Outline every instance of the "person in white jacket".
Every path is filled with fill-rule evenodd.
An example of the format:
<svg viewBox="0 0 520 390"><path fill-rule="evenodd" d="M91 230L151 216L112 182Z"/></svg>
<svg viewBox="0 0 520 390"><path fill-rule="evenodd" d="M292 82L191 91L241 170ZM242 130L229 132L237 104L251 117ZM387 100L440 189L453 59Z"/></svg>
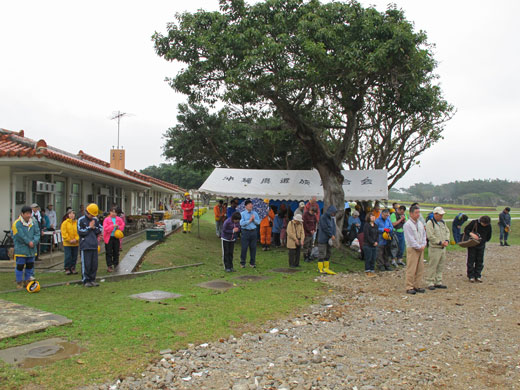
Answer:
<svg viewBox="0 0 520 390"><path fill-rule="evenodd" d="M407 257L406 276L406 292L409 294L424 293L425 289L421 287L424 269L423 257L426 244L426 233L424 225L420 220L420 208L416 205L410 207L410 218L405 224L403 228L404 232L407 249L406 250Z"/></svg>

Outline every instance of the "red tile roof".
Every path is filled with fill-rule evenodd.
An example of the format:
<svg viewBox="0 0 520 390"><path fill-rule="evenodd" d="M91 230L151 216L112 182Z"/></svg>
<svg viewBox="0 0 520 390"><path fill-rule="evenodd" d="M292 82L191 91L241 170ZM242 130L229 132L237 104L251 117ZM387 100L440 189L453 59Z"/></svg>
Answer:
<svg viewBox="0 0 520 390"><path fill-rule="evenodd" d="M135 171L126 170L122 172L111 168L109 163L85 153L82 150L76 155L48 146L44 140L35 141L24 136L24 131L15 132L3 129L0 129L0 159L3 157L14 157L47 158L92 171L94 171L134 183L149 187L154 184L172 191L180 192L184 192L185 190L175 185Z"/></svg>

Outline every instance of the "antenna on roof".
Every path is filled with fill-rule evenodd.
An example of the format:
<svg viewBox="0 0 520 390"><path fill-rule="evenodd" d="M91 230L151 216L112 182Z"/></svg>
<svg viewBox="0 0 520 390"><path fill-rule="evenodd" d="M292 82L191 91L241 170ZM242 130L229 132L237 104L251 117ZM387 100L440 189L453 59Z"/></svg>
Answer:
<svg viewBox="0 0 520 390"><path fill-rule="evenodd" d="M117 149L119 149L120 128L120 119L124 116L132 116L133 114L126 113L119 111L115 111L112 113L112 117L109 119L113 120L117 119L117 127L118 131L117 140Z"/></svg>

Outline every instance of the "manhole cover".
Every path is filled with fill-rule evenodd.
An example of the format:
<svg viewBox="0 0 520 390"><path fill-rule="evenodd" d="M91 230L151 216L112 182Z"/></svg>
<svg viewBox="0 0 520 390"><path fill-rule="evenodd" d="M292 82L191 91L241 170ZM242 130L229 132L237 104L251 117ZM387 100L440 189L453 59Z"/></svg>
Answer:
<svg viewBox="0 0 520 390"><path fill-rule="evenodd" d="M130 296L131 298L144 300L149 301L157 301L165 299L169 299L181 297L181 295L179 294L167 292L165 291L155 290L153 291L136 294Z"/></svg>
<svg viewBox="0 0 520 390"><path fill-rule="evenodd" d="M271 270L271 271L281 273L291 274L294 273L298 272L301 270L294 268L276 268Z"/></svg>
<svg viewBox="0 0 520 390"><path fill-rule="evenodd" d="M215 281L211 281L199 284L197 285L200 287L216 290L221 291L225 291L233 287L233 284L230 283L226 281L220 280L213 280Z"/></svg>
<svg viewBox="0 0 520 390"><path fill-rule="evenodd" d="M59 345L50 345L48 346L43 346L34 348L28 351L28 357L34 358L38 358L47 357L55 354L64 349L63 348L63 347Z"/></svg>
<svg viewBox="0 0 520 390"><path fill-rule="evenodd" d="M258 281L267 279L269 278L265 276L247 275L242 275L244 276L239 276L235 278L237 279L247 281Z"/></svg>

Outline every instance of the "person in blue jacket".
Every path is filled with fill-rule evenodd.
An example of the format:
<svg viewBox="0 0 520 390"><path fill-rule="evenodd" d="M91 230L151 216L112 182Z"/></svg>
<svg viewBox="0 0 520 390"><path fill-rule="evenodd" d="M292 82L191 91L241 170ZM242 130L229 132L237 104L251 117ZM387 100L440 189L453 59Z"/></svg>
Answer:
<svg viewBox="0 0 520 390"><path fill-rule="evenodd" d="M275 247L281 247L280 234L282 230L284 221L283 220L283 212L279 211L276 215L273 221L272 234L273 232L273 242Z"/></svg>
<svg viewBox="0 0 520 390"><path fill-rule="evenodd" d="M378 227L379 235L377 250L377 265L379 270L384 271L388 271L392 270L390 263L390 259L389 255L387 251L387 245L391 239L391 237L393 230L393 226L389 217L390 213L389 209L384 209L381 213L381 215L377 218L375 222Z"/></svg>
<svg viewBox="0 0 520 390"><path fill-rule="evenodd" d="M80 238L80 245L82 268L82 279L84 287L90 287L99 286L99 284L95 282L98 266L98 252L99 242L98 238L102 232L102 227L97 217L99 210L97 205L93 203L87 206L84 216L80 217L78 220L78 234Z"/></svg>
<svg viewBox="0 0 520 390"><path fill-rule="evenodd" d="M327 208L326 213L321 216L319 220L318 239L318 249L319 253L318 264L318 269L321 274L325 273L328 274L334 274L336 273L329 269L330 265L331 250L332 246L330 241L334 241L336 237L336 227L335 216L337 211L336 206L332 205Z"/></svg>
<svg viewBox="0 0 520 390"><path fill-rule="evenodd" d="M12 232L14 244L14 254L16 265L15 271L16 283L16 287L20 289L26 286L30 281L34 280L34 263L38 245L40 238L40 231L38 222L32 216L32 209L28 206L23 206L21 210L21 215L12 225Z"/></svg>
<svg viewBox="0 0 520 390"><path fill-rule="evenodd" d="M461 228L464 223L468 220L468 216L462 213L459 213L454 219L452 223L452 228L453 238L456 244L460 242L462 237L461 232Z"/></svg>

